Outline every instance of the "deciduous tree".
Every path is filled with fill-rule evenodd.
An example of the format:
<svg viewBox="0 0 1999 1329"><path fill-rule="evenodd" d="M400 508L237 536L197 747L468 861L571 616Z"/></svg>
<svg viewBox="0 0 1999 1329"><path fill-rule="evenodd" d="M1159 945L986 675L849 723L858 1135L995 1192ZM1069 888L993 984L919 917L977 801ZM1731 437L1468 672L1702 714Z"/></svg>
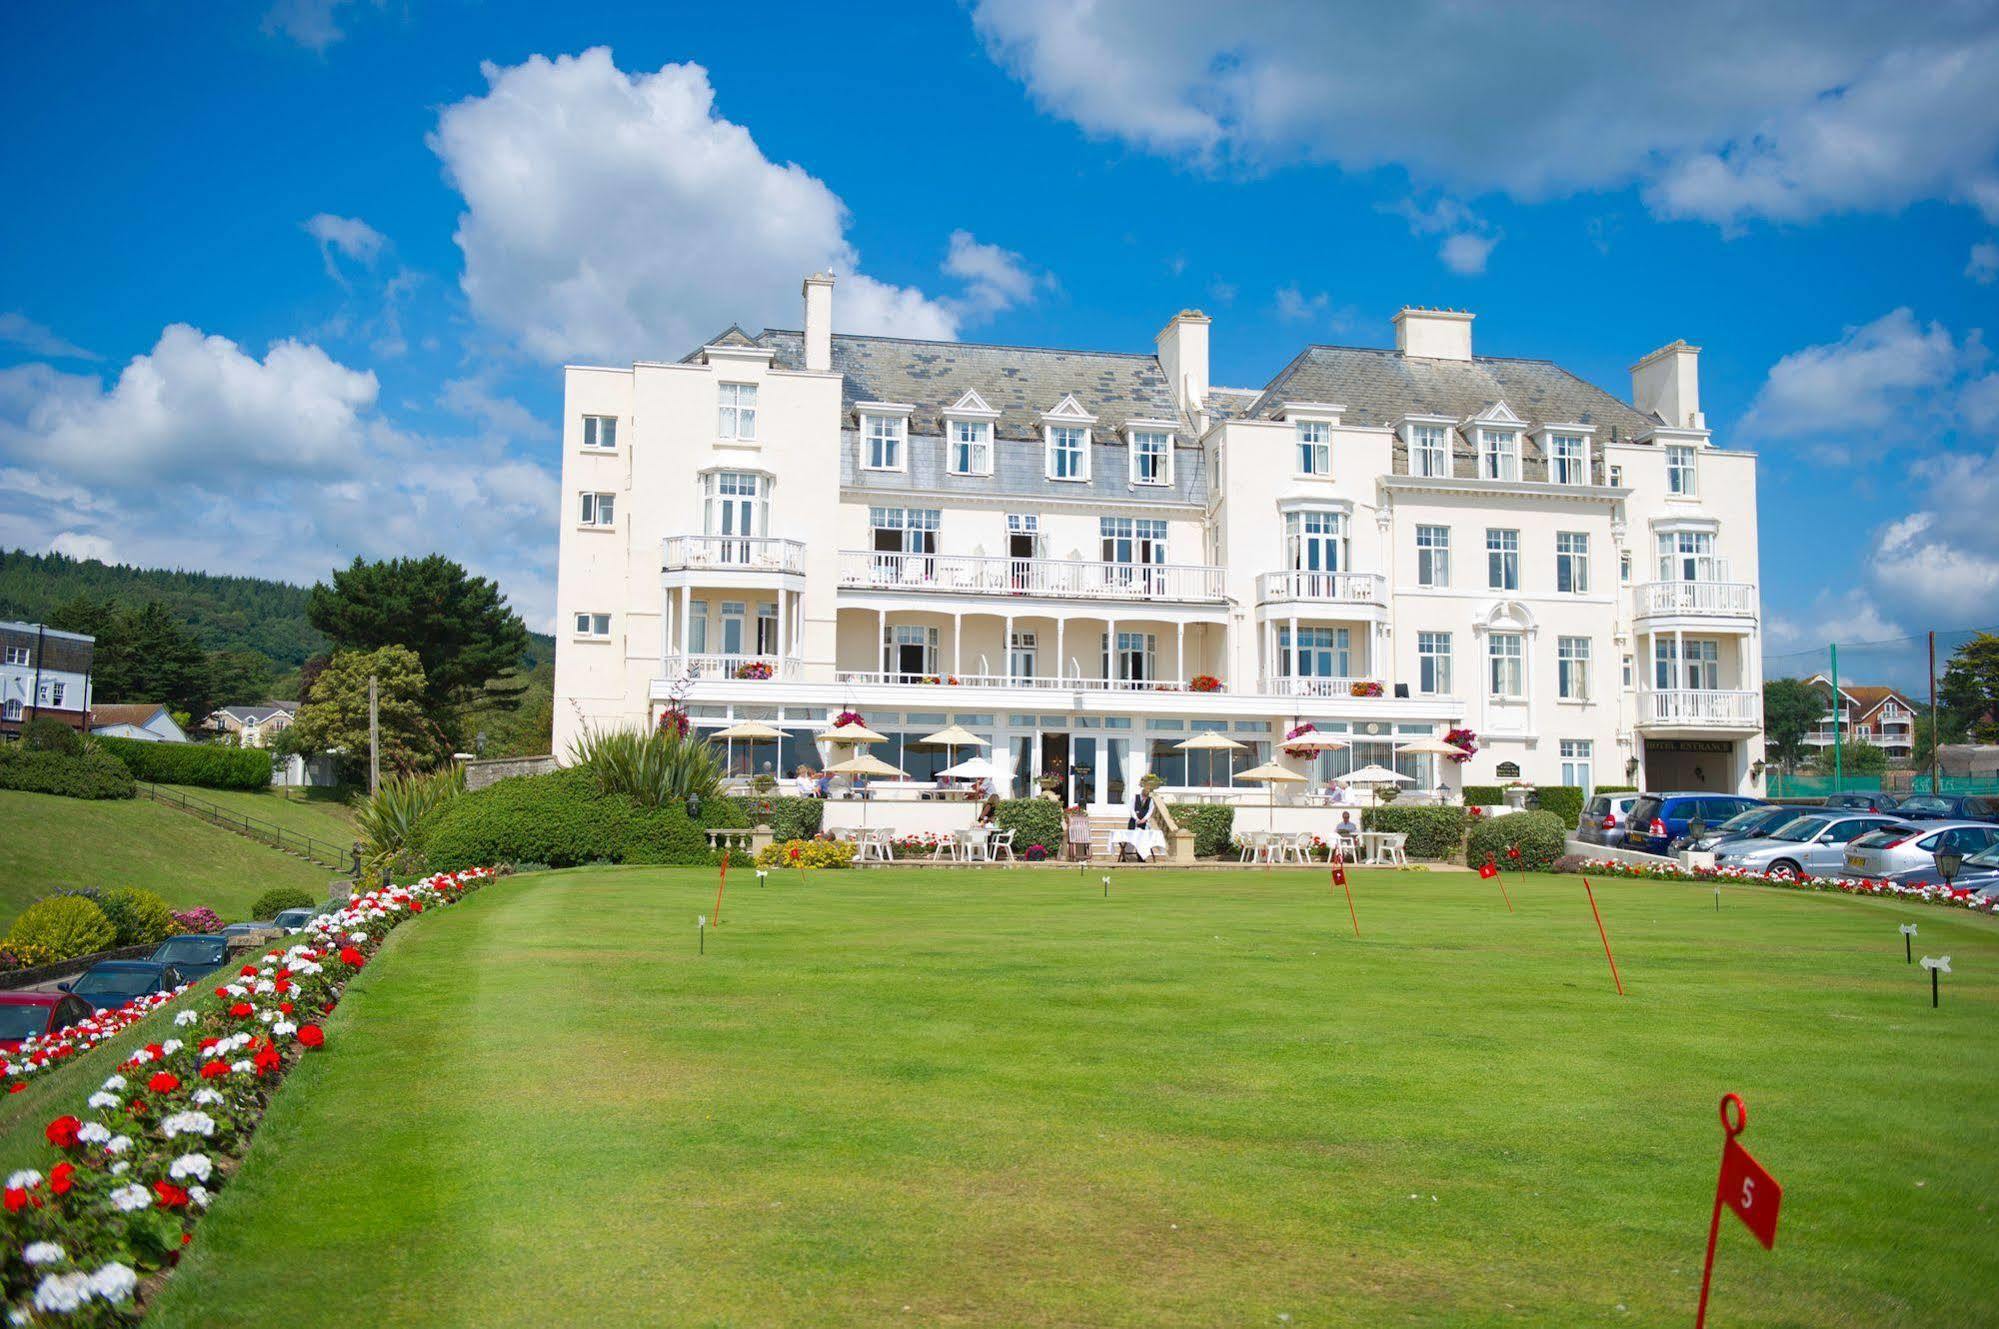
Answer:
<svg viewBox="0 0 1999 1329"><path fill-rule="evenodd" d="M403 646L386 646L374 651L338 651L314 683L311 700L300 707L294 728L296 749L302 752L334 752L344 777L358 781L366 779L369 760L369 676L377 681L381 770L385 773L422 771L431 768L448 750L443 732L428 716L423 668L415 654Z"/></svg>
<svg viewBox="0 0 1999 1329"><path fill-rule="evenodd" d="M1940 699L1952 724L1946 727L1963 729L1979 742L1999 742L1999 634L1978 633L1958 647L1946 666L1939 687Z"/></svg>
<svg viewBox="0 0 1999 1329"><path fill-rule="evenodd" d="M1826 713L1827 705L1825 696L1804 681L1792 677L1767 680L1764 686L1764 717L1766 738L1773 756L1788 768L1794 768L1806 755L1804 739Z"/></svg>

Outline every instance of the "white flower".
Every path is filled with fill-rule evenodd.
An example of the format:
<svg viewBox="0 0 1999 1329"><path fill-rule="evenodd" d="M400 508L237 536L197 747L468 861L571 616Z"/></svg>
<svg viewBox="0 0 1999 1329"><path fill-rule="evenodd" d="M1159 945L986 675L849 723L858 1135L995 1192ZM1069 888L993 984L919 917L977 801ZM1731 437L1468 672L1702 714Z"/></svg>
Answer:
<svg viewBox="0 0 1999 1329"><path fill-rule="evenodd" d="M148 1207L152 1202L152 1194L146 1187L135 1184L130 1184L113 1190L109 1195L109 1199L114 1208L122 1212L134 1212Z"/></svg>
<svg viewBox="0 0 1999 1329"><path fill-rule="evenodd" d="M122 1176L129 1171L131 1165L129 1161L121 1160L112 1165L110 1169L110 1174L114 1176Z"/></svg>
<svg viewBox="0 0 1999 1329"><path fill-rule="evenodd" d="M113 1075L103 1082L102 1089L114 1093L124 1091L127 1087L127 1081L123 1076Z"/></svg>
<svg viewBox="0 0 1999 1329"><path fill-rule="evenodd" d="M178 1013L174 1018L174 1025L184 1027L199 1021L199 1013L194 1010L186 1010Z"/></svg>
<svg viewBox="0 0 1999 1329"><path fill-rule="evenodd" d="M193 1093L191 1101L198 1106L210 1106L221 1105L225 1100L221 1093L211 1088L204 1087Z"/></svg>
<svg viewBox="0 0 1999 1329"><path fill-rule="evenodd" d="M91 1276L78 1272L47 1275L36 1289L33 1299L34 1309L66 1315L80 1308L91 1295Z"/></svg>
<svg viewBox="0 0 1999 1329"><path fill-rule="evenodd" d="M138 1281L135 1271L122 1263L112 1262L101 1267L89 1280L91 1291L102 1300L115 1304L124 1302L133 1295Z"/></svg>
<svg viewBox="0 0 1999 1329"><path fill-rule="evenodd" d="M101 1091L91 1095L87 1100L87 1104L91 1109L102 1110L117 1107L122 1101L115 1095Z"/></svg>
<svg viewBox="0 0 1999 1329"><path fill-rule="evenodd" d="M167 1039L161 1045L164 1053L169 1056L181 1050L185 1045L180 1039Z"/></svg>
<svg viewBox="0 0 1999 1329"><path fill-rule="evenodd" d="M230 1067L232 1073L243 1074L251 1074L254 1070L254 1065L249 1059L235 1061Z"/></svg>
<svg viewBox="0 0 1999 1329"><path fill-rule="evenodd" d="M350 940L353 944L360 945L368 940L368 935L364 932L357 932L351 933Z"/></svg>
<svg viewBox="0 0 1999 1329"><path fill-rule="evenodd" d="M182 1134L213 1135L216 1123L205 1112L185 1111L167 1117L161 1121L161 1129L166 1138L175 1138Z"/></svg>
<svg viewBox="0 0 1999 1329"><path fill-rule="evenodd" d="M108 1141L105 1146L105 1153L115 1156L123 1153L133 1145L132 1137L120 1135Z"/></svg>
<svg viewBox="0 0 1999 1329"><path fill-rule="evenodd" d="M83 1124L78 1131L78 1140L86 1144L103 1144L112 1138L110 1130L99 1121L91 1121Z"/></svg>
<svg viewBox="0 0 1999 1329"><path fill-rule="evenodd" d="M188 1188L188 1193L191 1201L197 1206L204 1209L211 1203L211 1194L204 1186L197 1184Z"/></svg>
<svg viewBox="0 0 1999 1329"><path fill-rule="evenodd" d="M39 1184L43 1179L43 1174L34 1170L19 1170L9 1175L5 1182L6 1189L29 1189Z"/></svg>
<svg viewBox="0 0 1999 1329"><path fill-rule="evenodd" d="M67 1258L66 1253L60 1245L52 1242L40 1241L28 1245L23 1252L23 1260L29 1265L40 1265L61 1262Z"/></svg>
<svg viewBox="0 0 1999 1329"><path fill-rule="evenodd" d="M261 1022L268 1023L272 1022L278 1013L269 1009L263 1009L258 1012L258 1018Z"/></svg>
<svg viewBox="0 0 1999 1329"><path fill-rule="evenodd" d="M283 1020L274 1023L272 1027L271 1032L274 1037L290 1036L296 1032L297 1026L293 1021Z"/></svg>
<svg viewBox="0 0 1999 1329"><path fill-rule="evenodd" d="M8 1325L21 1326L29 1324L31 1319L31 1312L25 1307L16 1307L8 1312Z"/></svg>
<svg viewBox="0 0 1999 1329"><path fill-rule="evenodd" d="M169 1168L169 1176L176 1181L181 1181L190 1176L203 1183L210 1178L212 1167L211 1160L205 1154L191 1153L180 1156L173 1160Z"/></svg>

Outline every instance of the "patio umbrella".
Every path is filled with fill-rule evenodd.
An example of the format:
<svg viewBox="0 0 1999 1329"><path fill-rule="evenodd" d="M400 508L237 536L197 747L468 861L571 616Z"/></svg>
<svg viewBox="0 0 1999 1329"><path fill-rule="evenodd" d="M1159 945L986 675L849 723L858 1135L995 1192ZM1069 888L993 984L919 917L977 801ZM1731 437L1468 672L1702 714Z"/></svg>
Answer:
<svg viewBox="0 0 1999 1329"><path fill-rule="evenodd" d="M829 773L853 776L880 776L896 778L905 778L905 772L867 753L860 753L845 761L827 768ZM868 800L863 799L863 825L867 822Z"/></svg>
<svg viewBox="0 0 1999 1329"><path fill-rule="evenodd" d="M1231 739L1220 733L1207 731L1174 745L1177 751L1200 751L1231 750L1230 760L1231 776L1233 780L1233 750L1243 750L1247 745Z"/></svg>
<svg viewBox="0 0 1999 1329"><path fill-rule="evenodd" d="M760 721L743 721L715 732L711 737L721 737L725 739L725 768L732 764L732 746L735 739L750 741L774 741L783 739L783 732Z"/></svg>
<svg viewBox="0 0 1999 1329"><path fill-rule="evenodd" d="M1385 784L1414 783L1413 778L1379 765L1370 765L1349 773L1343 777L1348 784L1365 785L1371 787L1371 795L1378 803L1378 786Z"/></svg>
<svg viewBox="0 0 1999 1329"><path fill-rule="evenodd" d="M1466 749L1435 738L1427 738L1399 745L1395 748L1398 754L1417 754L1459 757L1466 755Z"/></svg>
<svg viewBox="0 0 1999 1329"><path fill-rule="evenodd" d="M1315 732L1311 732L1292 739L1282 740L1279 745L1282 750L1303 749L1315 751L1330 751L1347 749L1351 744L1331 735Z"/></svg>
<svg viewBox="0 0 1999 1329"><path fill-rule="evenodd" d="M959 779L980 779L989 780L998 778L998 770L990 761L982 757L973 757L939 772L940 776Z"/></svg>
<svg viewBox="0 0 1999 1329"><path fill-rule="evenodd" d="M1303 783L1307 781L1304 775L1275 763L1265 763L1234 776L1234 779L1263 783L1267 786L1279 783ZM1272 796L1268 824L1274 830L1274 791L1266 790Z"/></svg>
<svg viewBox="0 0 1999 1329"><path fill-rule="evenodd" d="M955 762L955 747L960 746L989 746L988 741L954 723L946 728L915 741L917 746L943 746L947 748L947 760Z"/></svg>
<svg viewBox="0 0 1999 1329"><path fill-rule="evenodd" d="M850 722L823 732L822 737L836 743L851 744L869 744L888 741L887 736L876 732L861 724Z"/></svg>

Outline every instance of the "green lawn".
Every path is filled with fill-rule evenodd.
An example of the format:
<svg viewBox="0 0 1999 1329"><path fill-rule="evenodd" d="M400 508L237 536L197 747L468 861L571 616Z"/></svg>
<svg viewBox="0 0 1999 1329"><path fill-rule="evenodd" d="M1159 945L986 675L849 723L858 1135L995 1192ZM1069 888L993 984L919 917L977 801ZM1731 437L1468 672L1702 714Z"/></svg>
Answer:
<svg viewBox="0 0 1999 1329"><path fill-rule="evenodd" d="M274 788L267 791L220 790L187 786L166 785L161 787L219 807L228 813L247 816L277 825L286 831L313 837L343 850L357 838L353 813L344 802L329 796L310 797L305 790L281 791Z"/></svg>
<svg viewBox="0 0 1999 1329"><path fill-rule="evenodd" d="M328 1047L299 1068L154 1311L154 1325L1495 1325L1690 1323L1721 1139L1715 1101L1738 1090L1751 1109L1746 1143L1786 1187L1775 1252L1727 1219L1712 1311L1717 1326L1945 1325L1989 1322L1999 1275L1999 922L1941 910L1745 887L1707 888L1606 881L1597 891L1630 996L1617 997L1577 878L1510 881L1517 913L1473 874L1354 874L1363 941L1320 872L1121 873L1108 900L1091 873L926 870L731 877L725 923L697 956L693 918L714 907L713 873L606 867L518 878L398 934L332 1018ZM1903 958L1897 923L1914 919L1923 950L1954 957L1942 1010Z"/></svg>
<svg viewBox="0 0 1999 1329"><path fill-rule="evenodd" d="M250 902L273 886L297 886L323 898L327 882L336 874L207 823L187 813L145 799L93 801L14 791L0 791L0 932L29 903L60 886L138 886L157 892L177 908L208 905L227 918L247 918Z"/></svg>

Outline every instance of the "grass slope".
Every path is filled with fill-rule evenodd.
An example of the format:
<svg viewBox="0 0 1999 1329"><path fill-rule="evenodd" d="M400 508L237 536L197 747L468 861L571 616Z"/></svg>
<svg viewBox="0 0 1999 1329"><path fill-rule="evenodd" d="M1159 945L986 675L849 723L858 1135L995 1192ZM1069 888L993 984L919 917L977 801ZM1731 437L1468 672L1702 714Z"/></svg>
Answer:
<svg viewBox="0 0 1999 1329"><path fill-rule="evenodd" d="M1691 1316L1721 1139L1715 1100L1732 1088L1750 1104L1748 1145L1785 1185L1782 1232L1771 1254L1728 1220L1713 1310L1729 1326L1966 1324L1986 1319L1999 1272L1992 1086L1999 1071L1999 929L1991 920L1904 905L1731 886L1718 913L1707 889L1606 881L1597 890L1631 996L1616 997L1576 878L1510 881L1517 914L1475 875L1355 873L1361 941L1320 873L1123 874L1105 900L1092 873L911 871L732 878L725 925L697 957L692 919L715 904L712 874L609 867L520 878L397 937L336 1013L327 1050L302 1065L149 1321L162 1326L705 1324L1289 1325L1685 1324ZM1937 1012L1895 929L1908 918L1957 971Z"/></svg>
<svg viewBox="0 0 1999 1329"><path fill-rule="evenodd" d="M227 918L246 918L249 904L264 891L279 885L297 886L322 897L331 872L147 799L88 801L15 791L0 791L0 932L4 930L27 904L60 886L137 886L157 892L176 908L208 905Z"/></svg>
<svg viewBox="0 0 1999 1329"><path fill-rule="evenodd" d="M188 786L167 785L161 787L221 808L226 812L254 818L277 825L287 831L313 837L341 848L350 845L357 836L352 810L343 802L331 797L310 797L303 791L286 792L275 789L267 791L221 790Z"/></svg>

